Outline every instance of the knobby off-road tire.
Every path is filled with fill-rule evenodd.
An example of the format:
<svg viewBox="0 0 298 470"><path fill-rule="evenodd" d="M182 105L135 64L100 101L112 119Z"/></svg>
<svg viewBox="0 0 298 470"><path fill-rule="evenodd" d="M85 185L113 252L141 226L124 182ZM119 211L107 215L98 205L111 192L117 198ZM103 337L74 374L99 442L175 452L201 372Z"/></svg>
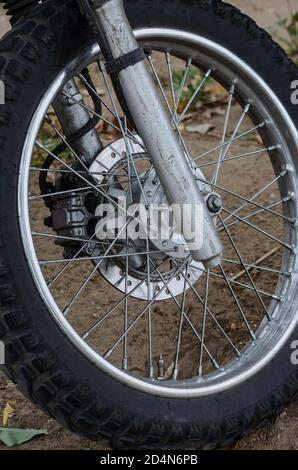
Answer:
<svg viewBox="0 0 298 470"><path fill-rule="evenodd" d="M92 41L83 18L79 14L75 2L53 0L37 8L32 16L20 22L0 43L0 78L6 83L6 104L0 108L0 338L6 345L6 372L28 398L71 431L95 440L106 435L115 447L150 448L186 447L211 448L231 444L248 433L265 420L278 414L294 397L298 390L298 368L290 362L292 341L298 339L298 327L272 361L254 376L240 385L220 394L198 399L169 399L146 394L123 385L100 370L83 356L63 334L47 310L32 279L22 245L18 216L18 201L17 197L19 165L24 141L34 112L49 85L66 62L75 57L79 50ZM126 0L126 7L133 27L150 26L174 27L199 34L211 39L235 53L261 76L279 98L298 128L298 113L290 98L291 83L298 77L297 70L277 44L250 19L228 4L213 0Z"/></svg>

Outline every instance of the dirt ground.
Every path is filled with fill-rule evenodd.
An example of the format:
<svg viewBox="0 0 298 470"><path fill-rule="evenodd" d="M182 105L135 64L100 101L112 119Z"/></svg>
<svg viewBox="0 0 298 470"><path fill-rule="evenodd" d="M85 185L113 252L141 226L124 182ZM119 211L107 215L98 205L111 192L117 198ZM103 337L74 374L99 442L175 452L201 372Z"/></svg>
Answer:
<svg viewBox="0 0 298 470"><path fill-rule="evenodd" d="M109 449L109 444L103 440L99 443L94 443L71 434L30 404L4 376L0 376L0 427L1 425L1 412L8 401L12 401L14 410L9 421L10 427L29 428L48 428L48 435L36 439L18 448L21 449ZM269 422L263 427L239 443L235 448L240 449L298 449L298 406L295 402L277 419ZM287 10L286 3L278 0L268 0L260 2L256 0L247 1L243 0L235 0L231 2L253 17L264 27L271 27L274 23L276 14L285 15ZM223 116L216 116L213 121L215 128L210 134L200 141L202 146L201 151L210 148L211 139L220 137L219 131ZM244 241L248 252L252 253L255 260L262 254L264 246L261 246L261 241L252 240L248 232ZM259 163L255 169L258 176L249 173L250 169L248 165L246 169L247 177L250 181L254 178L256 188L263 176L269 172ZM78 329L85 327L88 315L95 302L90 299L89 306L79 304L77 308L84 311L84 318L77 325L74 318L73 322ZM255 142L247 140L234 146L235 155L255 149ZM231 185L235 182L234 190L237 191L237 168L235 163L234 172L232 167L230 174L226 174L226 181ZM269 285L275 280L267 276L264 280L259 279L259 286L264 290L269 290ZM8 28L6 19L1 14L0 19L0 30L3 34ZM136 349L145 342L142 340L144 333L141 328L137 335L138 340L134 346ZM71 296L71 290L76 288L72 284L73 278L70 278L64 289ZM114 299L105 294L105 306L109 306ZM189 135L190 147L195 146L195 140L194 136ZM56 293L61 300L65 303L65 292ZM258 315L256 310L252 315L251 320L257 322ZM265 198L261 203L269 203L274 194L271 192L269 200ZM167 325L166 310L163 319L163 325ZM210 339L211 344L217 344L216 337ZM265 222L260 219L256 220L261 223L264 222L264 229L268 229ZM249 305L251 300L248 294L245 302ZM292 0L293 6L298 6L298 0ZM233 325L233 317L229 316L228 321ZM40 242L39 250L44 250L44 245ZM231 269L229 273L232 277L236 272ZM248 181L243 180L243 191ZM104 290L104 285L99 285L99 291ZM42 231L37 222L35 229ZM232 112L236 119L236 111L234 107ZM267 251L273 247L268 244ZM276 231L277 236L279 227L275 227ZM5 449L0 443L0 450ZM49 276L54 272L47 272ZM137 362L134 367L139 368ZM224 295L221 300L224 304ZM225 354L224 349L221 354Z"/></svg>

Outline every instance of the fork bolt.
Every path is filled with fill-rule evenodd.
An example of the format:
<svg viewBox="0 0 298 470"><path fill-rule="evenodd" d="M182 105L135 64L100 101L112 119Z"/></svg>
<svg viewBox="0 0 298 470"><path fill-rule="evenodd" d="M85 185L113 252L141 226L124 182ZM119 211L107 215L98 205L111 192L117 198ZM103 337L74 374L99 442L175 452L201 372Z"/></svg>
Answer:
<svg viewBox="0 0 298 470"><path fill-rule="evenodd" d="M222 199L217 195L212 195L208 198L207 203L208 209L209 209L211 213L216 214L221 211L221 210L223 206Z"/></svg>

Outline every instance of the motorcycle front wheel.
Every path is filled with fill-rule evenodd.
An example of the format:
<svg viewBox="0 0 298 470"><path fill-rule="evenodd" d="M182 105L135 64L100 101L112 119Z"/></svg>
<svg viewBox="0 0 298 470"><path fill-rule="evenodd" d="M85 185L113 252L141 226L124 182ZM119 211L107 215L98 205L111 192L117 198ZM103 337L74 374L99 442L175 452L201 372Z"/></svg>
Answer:
<svg viewBox="0 0 298 470"><path fill-rule="evenodd" d="M298 337L297 256L298 187L297 160L298 150L297 107L291 98L293 82L298 79L297 68L265 31L234 7L219 1L127 0L125 6L139 43L152 51L146 61L188 159L192 161L224 246L222 265L207 272L202 264L193 262L181 238L132 240L126 228L104 242L95 235L102 207L108 201L118 211L117 197L161 204L166 200L141 140L122 113L110 81L100 63L100 51L75 3L51 0L36 8L33 14L20 22L0 43L0 77L6 85L6 104L0 108L0 233L0 339L6 344L6 373L16 382L23 393L68 429L94 440L106 435L116 448L211 448L229 445L246 435L266 419L277 414L297 395L298 379L295 351ZM96 129L105 147L90 165L65 137L52 105L61 91L71 104L77 103L97 119ZM73 78L82 94L68 97L66 85ZM101 109L94 109L94 97Z"/></svg>

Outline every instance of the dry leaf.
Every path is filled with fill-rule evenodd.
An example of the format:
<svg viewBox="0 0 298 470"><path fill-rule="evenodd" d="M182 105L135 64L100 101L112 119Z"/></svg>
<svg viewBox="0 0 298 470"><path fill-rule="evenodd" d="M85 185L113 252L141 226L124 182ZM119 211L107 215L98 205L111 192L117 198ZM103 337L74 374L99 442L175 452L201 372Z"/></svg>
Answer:
<svg viewBox="0 0 298 470"><path fill-rule="evenodd" d="M219 116L225 115L225 109L219 106L216 106L218 107L210 108L206 109L202 114L205 118L210 119L213 117L211 116L219 115L221 115Z"/></svg>
<svg viewBox="0 0 298 470"><path fill-rule="evenodd" d="M205 124L191 125L190 125L186 127L186 130L191 133L198 133L202 135L206 135L210 130L214 129L214 127L212 124L208 123Z"/></svg>
<svg viewBox="0 0 298 470"><path fill-rule="evenodd" d="M11 415L13 414L14 410L14 402L10 400L10 401L7 402L5 407L3 411L3 426L6 427L8 423L8 421Z"/></svg>
<svg viewBox="0 0 298 470"><path fill-rule="evenodd" d="M172 362L166 372L164 376L165 381L166 380L168 380L172 377L175 366L175 364L176 363Z"/></svg>
<svg viewBox="0 0 298 470"><path fill-rule="evenodd" d="M202 116L208 119L211 119L212 115L212 113L211 109L207 109L203 112Z"/></svg>

